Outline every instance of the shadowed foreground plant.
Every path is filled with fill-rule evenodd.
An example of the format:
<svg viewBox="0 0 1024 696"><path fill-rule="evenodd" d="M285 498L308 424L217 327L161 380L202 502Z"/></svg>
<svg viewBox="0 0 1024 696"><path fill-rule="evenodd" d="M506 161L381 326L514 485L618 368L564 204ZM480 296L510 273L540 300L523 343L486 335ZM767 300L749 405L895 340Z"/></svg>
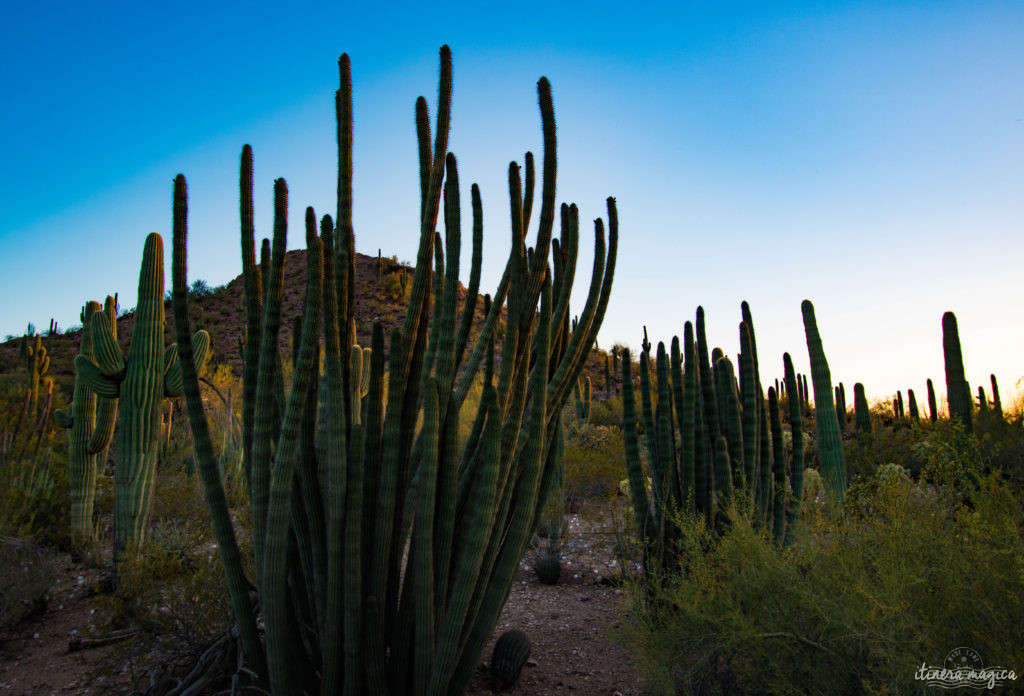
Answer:
<svg viewBox="0 0 1024 696"><path fill-rule="evenodd" d="M307 275L306 303L290 392L285 399L278 345L287 227L287 186L282 178L275 182L274 241L258 283L253 255L251 149L242 151L242 244L248 320L243 415L245 467L252 502L254 551L266 645L260 643L187 344L179 353L196 451L243 646L250 667L274 694L457 694L464 691L496 623L532 531L558 479L562 408L570 397L604 316L615 266L618 227L614 199L608 199L608 244L601 219L595 221L595 256L589 292L574 331L569 332L569 302L579 243L577 207L561 205L561 237L552 240L555 217L555 124L549 84L544 77L537 83L544 136L541 208L536 241L528 251L525 241L533 203L532 156L528 155L525 191L515 162L508 167L512 222L512 253L476 343L469 346L481 260L482 220L479 191L472 186L473 256L469 287L460 316L458 287L461 226L456 159L447 150L451 89L450 51L443 46L434 149L425 99L416 102L421 181L420 242L403 328L392 333L388 350L383 329L375 325L368 367L354 348L354 235L352 227L351 82L348 56L340 59L341 85L336 97L339 152L338 215L317 220L311 207L306 213ZM174 299L176 332L187 337L186 214L185 179L174 181ZM483 394L467 441L458 441L458 415L482 363L485 368ZM499 367L495 367L496 322L504 304L507 310ZM443 209L445 235L434 232ZM323 334L323 376L318 369ZM368 369L365 397L360 381Z"/></svg>

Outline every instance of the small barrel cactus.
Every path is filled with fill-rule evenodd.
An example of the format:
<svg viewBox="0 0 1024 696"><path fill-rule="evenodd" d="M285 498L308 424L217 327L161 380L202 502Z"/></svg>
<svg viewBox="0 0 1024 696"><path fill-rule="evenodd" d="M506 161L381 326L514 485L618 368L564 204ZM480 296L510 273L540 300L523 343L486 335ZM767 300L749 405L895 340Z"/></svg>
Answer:
<svg viewBox="0 0 1024 696"><path fill-rule="evenodd" d="M495 684L495 690L502 691L510 689L519 678L521 671L529 656L531 647L528 637L521 631L512 630L500 635L494 647L491 663L491 671Z"/></svg>
<svg viewBox="0 0 1024 696"><path fill-rule="evenodd" d="M558 553L546 553L538 557L534 567L538 580L542 583L548 585L556 585L560 579L562 567Z"/></svg>

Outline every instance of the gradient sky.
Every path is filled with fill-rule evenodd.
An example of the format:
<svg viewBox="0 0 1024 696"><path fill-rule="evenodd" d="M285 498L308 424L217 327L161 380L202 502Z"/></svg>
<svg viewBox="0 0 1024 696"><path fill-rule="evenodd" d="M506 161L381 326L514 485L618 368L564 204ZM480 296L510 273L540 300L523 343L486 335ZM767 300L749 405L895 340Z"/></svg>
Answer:
<svg viewBox="0 0 1024 696"><path fill-rule="evenodd" d="M122 306L133 306L145 234L170 235L172 179L182 171L190 189L190 275L216 286L239 274L237 171L241 145L252 143L255 159L257 235L270 235L273 178L286 177L291 193L291 249L301 243L304 206L333 214L336 167L333 100L340 52L351 55L354 89L354 218L357 252L415 258L419 196L413 106L420 93L436 108L437 47L452 46L455 84L450 148L459 159L467 221L470 182L481 184L485 218L484 289L495 288L508 252L507 166L527 150L542 153L535 81L544 74L552 81L559 138L558 199L579 204L582 221L605 215L604 198L616 195L622 228L614 291L598 344L639 346L644 323L653 341L672 339L701 303L707 312L709 341L736 354L741 300L751 303L763 378L782 376L782 352L790 351L800 372L809 369L799 302L812 299L834 381L863 382L871 398L912 387L922 397L929 376L944 393L940 315L957 312L968 380L975 387L996 373L1006 399L1024 373L1020 270L1024 252L1024 4L1017 2L739 3L535 3L442 3L370 11L367 3L332 3L298 12L263 2L227 3L20 3L0 2L0 211L0 335L23 333L26 324L74 326L82 302L119 291Z"/></svg>

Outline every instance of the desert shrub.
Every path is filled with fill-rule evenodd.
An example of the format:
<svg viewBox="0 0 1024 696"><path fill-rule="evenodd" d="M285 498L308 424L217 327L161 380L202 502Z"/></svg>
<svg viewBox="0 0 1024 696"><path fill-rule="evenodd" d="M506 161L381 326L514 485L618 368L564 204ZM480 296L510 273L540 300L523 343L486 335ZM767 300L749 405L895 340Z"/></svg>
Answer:
<svg viewBox="0 0 1024 696"><path fill-rule="evenodd" d="M605 426L620 426L622 422L622 400L621 396L615 396L605 400L592 399L589 422L594 425Z"/></svg>
<svg viewBox="0 0 1024 696"><path fill-rule="evenodd" d="M56 579L58 568L56 557L50 551L27 542L9 538L0 538L0 631L7 631L26 617L40 612L45 609L49 591Z"/></svg>
<svg viewBox="0 0 1024 696"><path fill-rule="evenodd" d="M888 463L899 463L916 477L927 462L927 455L920 447L921 441L926 438L930 430L930 421L928 425L916 424L908 424L904 427L893 428L880 425L868 433L857 432L843 442L844 457L849 480L858 474L867 477L872 476L878 467Z"/></svg>
<svg viewBox="0 0 1024 696"><path fill-rule="evenodd" d="M0 535L31 540L37 544L65 549L70 546L70 512L67 476L67 431L55 426L51 414L40 431L38 420L28 414L19 426L17 422L24 402L24 385L14 378L9 378L0 383L0 433L18 433L10 443L5 460L0 467ZM58 408L66 408L66 400L55 389L50 412Z"/></svg>
<svg viewBox="0 0 1024 696"><path fill-rule="evenodd" d="M681 522L681 572L650 587L659 601L638 607L632 638L653 689L661 693L735 694L872 693L917 692L924 686L913 677L922 664L941 665L946 653L959 646L972 647L989 664L1020 670L1019 646L1024 644L1024 528L1021 493L996 472L972 480L940 466L947 450L937 450L924 477L945 475L945 482L914 481L891 465L851 485L840 515L818 506L809 511L792 547L780 553L768 536L740 515L720 538L696 517Z"/></svg>
<svg viewBox="0 0 1024 696"><path fill-rule="evenodd" d="M567 418L564 459L565 468L564 491L567 497L583 497L604 496L617 492L619 483L626 475L623 435L620 427L582 423L572 418Z"/></svg>

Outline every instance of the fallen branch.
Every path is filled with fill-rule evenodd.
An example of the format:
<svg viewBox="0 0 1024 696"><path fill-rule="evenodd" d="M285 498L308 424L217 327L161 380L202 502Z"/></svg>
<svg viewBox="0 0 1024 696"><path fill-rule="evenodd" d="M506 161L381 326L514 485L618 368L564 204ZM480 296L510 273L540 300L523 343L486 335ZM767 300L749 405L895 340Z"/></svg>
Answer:
<svg viewBox="0 0 1024 696"><path fill-rule="evenodd" d="M69 652L73 652L106 646L125 640L137 634L140 630L135 628L131 628L112 632L108 635L94 638L76 636L69 641L68 648Z"/></svg>

